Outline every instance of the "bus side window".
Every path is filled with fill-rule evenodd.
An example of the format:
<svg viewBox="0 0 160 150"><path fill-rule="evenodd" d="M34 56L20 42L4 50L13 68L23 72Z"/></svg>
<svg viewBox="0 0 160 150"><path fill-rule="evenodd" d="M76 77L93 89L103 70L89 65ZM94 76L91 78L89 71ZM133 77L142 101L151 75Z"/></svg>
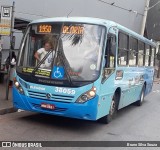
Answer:
<svg viewBox="0 0 160 150"><path fill-rule="evenodd" d="M143 66L144 64L144 59L145 61L144 57L145 59L144 55L145 56L144 54L145 46L144 42L140 41L138 43L138 66Z"/></svg>
<svg viewBox="0 0 160 150"><path fill-rule="evenodd" d="M107 40L107 45L105 53L105 68L114 68L115 66L115 62L116 48L116 36L112 34L109 34Z"/></svg>
<svg viewBox="0 0 160 150"><path fill-rule="evenodd" d="M154 66L154 61L155 51L154 47L151 47L151 55L150 62L150 66Z"/></svg>
<svg viewBox="0 0 160 150"><path fill-rule="evenodd" d="M119 32L118 43L118 65L121 66L127 66L128 64L128 56L129 42L129 35L125 33Z"/></svg>

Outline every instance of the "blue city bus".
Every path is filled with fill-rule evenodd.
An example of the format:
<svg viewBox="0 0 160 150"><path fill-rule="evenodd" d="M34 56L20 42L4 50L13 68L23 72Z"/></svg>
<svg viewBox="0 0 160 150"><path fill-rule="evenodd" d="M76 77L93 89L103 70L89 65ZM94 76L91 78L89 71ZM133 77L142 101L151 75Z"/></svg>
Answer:
<svg viewBox="0 0 160 150"><path fill-rule="evenodd" d="M67 117L89 120L98 120L104 123L109 123L114 117L118 110L134 103L141 107L144 100L144 96L151 92L153 84L156 49L156 44L140 35L114 22L102 19L81 17L62 17L58 18L41 19L31 22L27 28L21 44L15 74L13 90L13 103L15 108L35 112ZM39 61L34 57L37 50L43 47L44 43L49 41L51 43L51 47ZM46 66L46 59L48 63ZM50 59L47 58L51 55Z"/></svg>

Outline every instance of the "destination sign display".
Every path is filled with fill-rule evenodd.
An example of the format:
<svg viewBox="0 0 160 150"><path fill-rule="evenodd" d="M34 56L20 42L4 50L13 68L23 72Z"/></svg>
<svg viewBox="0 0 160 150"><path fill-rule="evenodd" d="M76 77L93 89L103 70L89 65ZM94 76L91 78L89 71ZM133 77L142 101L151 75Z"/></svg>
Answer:
<svg viewBox="0 0 160 150"><path fill-rule="evenodd" d="M65 34L73 34L80 35L84 34L84 27L81 25L64 25L62 28L62 33ZM39 24L37 27L37 33L41 34L45 34L55 32L54 30L58 29L56 25L53 30L53 26L49 24Z"/></svg>
<svg viewBox="0 0 160 150"><path fill-rule="evenodd" d="M66 26L63 26L62 33L65 34L79 34L77 35L81 34L84 34L84 27L79 25L68 26L64 25Z"/></svg>
<svg viewBox="0 0 160 150"><path fill-rule="evenodd" d="M50 25L44 24L40 24L39 26L38 24L37 30L38 28L37 32L40 33L51 33L52 29L52 26Z"/></svg>

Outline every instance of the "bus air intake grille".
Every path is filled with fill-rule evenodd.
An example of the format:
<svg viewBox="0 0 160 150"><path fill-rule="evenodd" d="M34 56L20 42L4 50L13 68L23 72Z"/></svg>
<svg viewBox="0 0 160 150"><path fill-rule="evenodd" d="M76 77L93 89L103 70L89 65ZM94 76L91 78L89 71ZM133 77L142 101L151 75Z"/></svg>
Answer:
<svg viewBox="0 0 160 150"><path fill-rule="evenodd" d="M63 108L55 107L55 109L54 110L46 109L45 110L49 111L62 112L67 110L67 108ZM37 109L44 110L44 108L41 108L40 104L38 104L32 103L32 106Z"/></svg>
<svg viewBox="0 0 160 150"><path fill-rule="evenodd" d="M42 99L43 99L51 101L68 102L72 102L74 100L74 96L59 95L55 94L51 94L51 96L48 100L47 95L47 93L38 92L32 91L28 91L29 97L33 98Z"/></svg>
<svg viewBox="0 0 160 150"><path fill-rule="evenodd" d="M74 96L68 96L60 95L52 94L52 98L57 101L72 101L74 98Z"/></svg>
<svg viewBox="0 0 160 150"><path fill-rule="evenodd" d="M46 99L46 93L38 92L28 91L29 97L34 98L42 99Z"/></svg>

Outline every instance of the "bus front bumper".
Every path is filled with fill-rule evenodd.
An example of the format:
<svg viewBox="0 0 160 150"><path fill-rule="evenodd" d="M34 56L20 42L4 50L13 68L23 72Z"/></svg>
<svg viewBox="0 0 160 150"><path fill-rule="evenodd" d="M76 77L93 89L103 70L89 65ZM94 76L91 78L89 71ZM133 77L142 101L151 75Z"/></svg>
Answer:
<svg viewBox="0 0 160 150"><path fill-rule="evenodd" d="M59 102L47 100L32 98L21 94L17 91L15 87L13 87L13 104L15 108L20 109L42 113L67 117L80 119L89 120L97 120L98 102L98 96L97 96L90 100L82 104L76 103L69 103ZM56 107L53 109L45 109L40 106L43 104L48 104L54 106Z"/></svg>

